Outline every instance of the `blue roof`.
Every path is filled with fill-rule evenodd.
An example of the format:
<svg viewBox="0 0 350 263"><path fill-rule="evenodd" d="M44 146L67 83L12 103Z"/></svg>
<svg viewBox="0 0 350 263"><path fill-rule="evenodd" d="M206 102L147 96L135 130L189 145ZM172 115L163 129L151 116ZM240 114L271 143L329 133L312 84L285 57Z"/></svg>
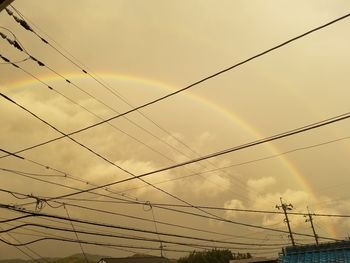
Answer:
<svg viewBox="0 0 350 263"><path fill-rule="evenodd" d="M284 255L280 255L279 262L284 263L314 263L318 262L325 263L336 263L340 262L345 263L350 263L350 242L336 242L334 243L323 244L319 246L312 245L306 246L301 246L285 248L284 251Z"/></svg>

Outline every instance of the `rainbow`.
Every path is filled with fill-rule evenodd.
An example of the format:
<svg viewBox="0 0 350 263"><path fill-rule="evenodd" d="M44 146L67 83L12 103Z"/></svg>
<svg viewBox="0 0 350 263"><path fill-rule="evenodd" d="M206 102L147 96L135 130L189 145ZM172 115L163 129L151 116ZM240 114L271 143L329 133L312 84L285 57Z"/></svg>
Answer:
<svg viewBox="0 0 350 263"><path fill-rule="evenodd" d="M205 105L217 113L235 123L239 127L243 129L256 139L260 139L264 137L259 131L244 120L238 115L208 100L197 95L187 93L184 96L191 96L189 98ZM123 81L138 84L146 85L168 92L173 92L175 88L163 83L154 80L150 80L127 75L126 74L104 73L100 73L96 75L109 80ZM308 180L290 160L285 155L281 155L277 157L286 170L295 178L302 188L310 194L316 199L316 194ZM35 79L24 79L7 85L6 89L20 89L38 83ZM89 77L85 74L77 74L65 73L67 74L61 74L70 80L81 80ZM56 75L40 76L44 82L49 83L60 80L62 80L62 78ZM265 145L273 155L278 155L280 152L278 148L270 143ZM333 225L328 225L328 233L334 237L338 235Z"/></svg>

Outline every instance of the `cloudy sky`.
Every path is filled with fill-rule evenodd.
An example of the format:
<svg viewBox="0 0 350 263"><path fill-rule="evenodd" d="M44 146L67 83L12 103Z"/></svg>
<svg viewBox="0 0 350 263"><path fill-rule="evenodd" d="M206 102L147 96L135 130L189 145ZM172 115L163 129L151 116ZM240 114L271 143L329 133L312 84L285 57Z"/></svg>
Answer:
<svg viewBox="0 0 350 263"><path fill-rule="evenodd" d="M13 6L21 12L36 32L49 41L53 48L43 42L34 34L24 29L3 10L0 14L0 31L12 39L16 38L30 55L43 62L48 67L40 67L33 59L18 63L22 70L0 61L0 91L65 134L73 132L175 91L296 36L348 13L350 5L349 1L156 1L82 1L33 1L15 0ZM109 183L132 177L117 167L138 175L330 118L349 112L349 58L350 54L349 19L345 19L163 101L72 136L75 140L97 153L100 157L66 138L18 154L26 160L9 156L0 159L1 189L41 197L53 197ZM149 176L144 179L164 192L136 179L94 191L105 196L86 193L71 197L78 200L57 200L67 204L65 208L51 202L38 212L77 218L103 223L155 231L153 220L199 229L191 230L157 223L157 231L248 244L243 246L161 236L165 240L204 245L239 247L234 251L251 252L262 255L275 253L281 245L272 246L261 250L250 244L290 244L287 234L232 224L181 213L154 206L116 203L116 198L156 204L184 204L181 199L192 205L275 211L280 199L293 204L295 212L306 212L307 205L313 213L349 214L349 182L350 122L346 120L294 136ZM9 101L0 98L0 148L9 152L16 152L62 135ZM240 212L204 210L212 214L229 220L287 231L282 215ZM63 256L82 252L78 244L50 240L20 248L32 256ZM27 226L1 235L1 239L14 243L22 243L49 236L77 239L72 233ZM345 218L314 217L315 229L320 236L341 239L347 238L350 221ZM82 244L85 253L107 256L127 256L136 252L160 255L159 251L98 246ZM159 248L159 243L78 234L78 239L118 245ZM74 229L158 239L157 235L74 223ZM3 230L28 222L72 229L72 224L41 218L29 218L0 225ZM4 39L0 39L1 55L13 61L25 60L29 55L17 50ZM312 229L303 216L290 216L292 231L312 235ZM33 202L33 197L22 200L23 196L1 192L1 203L18 205ZM24 254L14 247L1 243L1 258L27 258ZM75 205L148 219L144 221L71 206ZM17 217L20 213L1 209L1 220ZM193 250L193 247L163 244L169 250ZM315 242L311 237L295 236L297 244ZM207 215L202 211L192 208L175 208L188 212ZM164 255L175 258L185 254L168 250ZM33 212L35 205L21 206ZM91 75L84 74L76 65L86 69Z"/></svg>

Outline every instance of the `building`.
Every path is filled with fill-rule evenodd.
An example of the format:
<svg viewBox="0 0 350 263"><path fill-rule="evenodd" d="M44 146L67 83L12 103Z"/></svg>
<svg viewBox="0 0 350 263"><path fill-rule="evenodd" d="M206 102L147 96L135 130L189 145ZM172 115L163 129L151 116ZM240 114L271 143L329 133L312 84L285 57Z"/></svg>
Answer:
<svg viewBox="0 0 350 263"><path fill-rule="evenodd" d="M350 263L350 241L338 241L340 242L326 243L315 245L304 245L292 247L287 247L283 249L282 253L279 258L279 263L311 263L324 262L335 263L339 262L346 263Z"/></svg>
<svg viewBox="0 0 350 263"><path fill-rule="evenodd" d="M97 263L168 263L173 262L168 259L163 257L162 257L142 256L144 257L133 257L115 258L103 258Z"/></svg>

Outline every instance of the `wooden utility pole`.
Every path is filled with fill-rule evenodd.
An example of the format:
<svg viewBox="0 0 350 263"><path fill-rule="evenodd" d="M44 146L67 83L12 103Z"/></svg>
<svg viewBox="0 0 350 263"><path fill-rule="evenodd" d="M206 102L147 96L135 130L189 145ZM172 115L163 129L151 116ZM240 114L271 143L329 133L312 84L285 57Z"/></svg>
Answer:
<svg viewBox="0 0 350 263"><path fill-rule="evenodd" d="M307 206L308 216L304 216L309 218L304 221L306 222L310 222L311 226L314 236L316 243L317 246L319 244L318 240L318 236L315 231L313 223L313 218L310 212L308 207Z"/></svg>
<svg viewBox="0 0 350 263"><path fill-rule="evenodd" d="M293 246L295 246L295 243L292 231L291 230L290 224L287 211L292 210L293 206L292 204L287 204L283 203L282 198L282 196L280 199L281 205L276 205L277 210L278 209L282 209L284 213L285 217L284 221L286 222L288 227L289 235L290 238Z"/></svg>
<svg viewBox="0 0 350 263"><path fill-rule="evenodd" d="M0 12L13 2L15 0L0 0Z"/></svg>

